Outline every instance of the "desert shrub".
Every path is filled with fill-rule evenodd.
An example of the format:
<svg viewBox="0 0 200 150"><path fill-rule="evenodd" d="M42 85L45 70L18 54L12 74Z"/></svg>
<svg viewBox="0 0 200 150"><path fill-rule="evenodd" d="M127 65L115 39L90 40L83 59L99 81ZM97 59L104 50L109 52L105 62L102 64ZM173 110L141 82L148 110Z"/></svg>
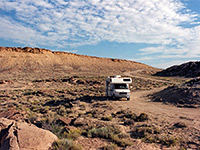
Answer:
<svg viewBox="0 0 200 150"><path fill-rule="evenodd" d="M94 115L90 113L87 114L88 117L92 117Z"/></svg>
<svg viewBox="0 0 200 150"><path fill-rule="evenodd" d="M42 106L38 105L34 105L31 107L31 111L39 113Z"/></svg>
<svg viewBox="0 0 200 150"><path fill-rule="evenodd" d="M45 107L40 108L39 112L43 114L48 112L49 110L49 106L45 106Z"/></svg>
<svg viewBox="0 0 200 150"><path fill-rule="evenodd" d="M64 116L66 114L66 110L64 106L61 106L57 109L57 113L62 116Z"/></svg>
<svg viewBox="0 0 200 150"><path fill-rule="evenodd" d="M145 113L141 113L136 119L136 121L141 122L147 120L148 120L148 115Z"/></svg>
<svg viewBox="0 0 200 150"><path fill-rule="evenodd" d="M110 121L114 118L111 116L105 116L107 117L103 117L100 119L106 121Z"/></svg>
<svg viewBox="0 0 200 150"><path fill-rule="evenodd" d="M33 95L34 91L32 89L28 89L26 90L25 90L23 94L25 95L23 96L29 95Z"/></svg>
<svg viewBox="0 0 200 150"><path fill-rule="evenodd" d="M59 125L55 124L46 124L46 127L44 128L48 128L48 130L49 130L60 138L64 137L63 136L63 127ZM43 126L44 127L44 123Z"/></svg>
<svg viewBox="0 0 200 150"><path fill-rule="evenodd" d="M124 116L123 117L131 119L137 122L141 122L147 120L148 120L148 115L146 113L142 113L138 116L134 113L128 112L130 113L124 112L124 114ZM123 112L117 112L117 114L122 113L123 113Z"/></svg>
<svg viewBox="0 0 200 150"><path fill-rule="evenodd" d="M71 140L67 139L64 139L57 141L53 143L51 148L49 149L52 150L82 150L82 147Z"/></svg>
<svg viewBox="0 0 200 150"><path fill-rule="evenodd" d="M115 134L111 136L111 140L119 146L120 146L124 147L129 146L133 144L125 139L118 138L120 137L116 134Z"/></svg>
<svg viewBox="0 0 200 150"><path fill-rule="evenodd" d="M178 143L179 143L180 140L178 138L174 137L170 136L172 137L165 135L167 136L161 136L159 135L160 131L159 129L154 127L148 126L143 126L141 127L137 127L132 133L132 137L134 138L138 138L142 139L143 142L153 143L157 143L168 146L168 147L173 146L174 146Z"/></svg>
<svg viewBox="0 0 200 150"><path fill-rule="evenodd" d="M136 127L136 129L132 132L132 136L136 138L146 138L150 135L148 134L159 134L160 133L160 129L150 126L139 126L141 127Z"/></svg>
<svg viewBox="0 0 200 150"><path fill-rule="evenodd" d="M157 138L153 136L147 136L142 139L143 142L152 143L156 143L157 142Z"/></svg>
<svg viewBox="0 0 200 150"><path fill-rule="evenodd" d="M41 125L42 123L42 128L50 131L56 135L57 136L59 137L57 138L62 138L66 135L64 135L65 129L62 125L58 123L56 118L52 119L54 120L45 119L47 120L42 120Z"/></svg>
<svg viewBox="0 0 200 150"><path fill-rule="evenodd" d="M102 127L100 128L95 129L97 128L95 128L89 131L87 135L89 137L95 137L106 138L108 139L112 136L110 135L114 133L107 127Z"/></svg>
<svg viewBox="0 0 200 150"><path fill-rule="evenodd" d="M28 120L32 123L33 123L37 120L37 116L34 112L30 112L28 115Z"/></svg>
<svg viewBox="0 0 200 150"><path fill-rule="evenodd" d="M129 120L126 120L124 121L124 125L132 125L136 122L133 120L127 119Z"/></svg>
<svg viewBox="0 0 200 150"><path fill-rule="evenodd" d="M102 148L104 150L118 150L118 146L116 144L112 143L108 145L107 145Z"/></svg>
<svg viewBox="0 0 200 150"><path fill-rule="evenodd" d="M81 134L82 132L78 129L70 129L66 135L68 139L73 139L74 140L78 138Z"/></svg>
<svg viewBox="0 0 200 150"><path fill-rule="evenodd" d="M186 148L184 147L180 147L180 149L178 150L186 150Z"/></svg>
<svg viewBox="0 0 200 150"><path fill-rule="evenodd" d="M178 142L179 144L179 139L175 137L170 136L172 137L167 136L163 136L160 138L158 138L159 143L162 143L160 144L165 145L169 147L171 146L175 146Z"/></svg>
<svg viewBox="0 0 200 150"><path fill-rule="evenodd" d="M137 115L134 113L129 113L131 114L128 113L124 115L126 116L124 117L129 118L135 120L137 119Z"/></svg>
<svg viewBox="0 0 200 150"><path fill-rule="evenodd" d="M149 134L147 133L151 133L152 132L150 128L148 127L138 127L132 132L132 136L136 138L143 138Z"/></svg>
<svg viewBox="0 0 200 150"><path fill-rule="evenodd" d="M118 128L111 126L107 127L103 127L99 128L96 129L96 128L89 131L87 135L89 137L97 137L102 138L109 139L113 142L120 146L124 147L130 145L131 145L131 143L124 139L119 137L120 132Z"/></svg>
<svg viewBox="0 0 200 150"><path fill-rule="evenodd" d="M173 126L177 128L185 128L186 126L187 125L183 122L177 122L179 123L175 123Z"/></svg>

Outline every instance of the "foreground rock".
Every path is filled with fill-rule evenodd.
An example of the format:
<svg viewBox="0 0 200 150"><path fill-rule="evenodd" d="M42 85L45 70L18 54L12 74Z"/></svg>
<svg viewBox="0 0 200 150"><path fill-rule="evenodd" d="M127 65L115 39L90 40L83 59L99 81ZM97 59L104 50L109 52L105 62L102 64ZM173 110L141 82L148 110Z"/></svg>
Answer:
<svg viewBox="0 0 200 150"><path fill-rule="evenodd" d="M170 103L176 105L176 106L191 107L200 107L200 78L195 78L197 79L193 79L181 85L172 86L165 89L164 90L153 95L153 101L157 101L166 103Z"/></svg>
<svg viewBox="0 0 200 150"><path fill-rule="evenodd" d="M156 73L155 75L158 76L172 76L187 77L199 77L200 75L200 61L196 61L198 62L191 62L185 63L181 65L176 65L168 68L162 71Z"/></svg>
<svg viewBox="0 0 200 150"><path fill-rule="evenodd" d="M19 122L12 120L11 120L4 118L0 118L0 142L1 140L0 146L0 150L43 150L47 150L57 138L54 134L49 131L41 129L31 124L27 124L26 122Z"/></svg>

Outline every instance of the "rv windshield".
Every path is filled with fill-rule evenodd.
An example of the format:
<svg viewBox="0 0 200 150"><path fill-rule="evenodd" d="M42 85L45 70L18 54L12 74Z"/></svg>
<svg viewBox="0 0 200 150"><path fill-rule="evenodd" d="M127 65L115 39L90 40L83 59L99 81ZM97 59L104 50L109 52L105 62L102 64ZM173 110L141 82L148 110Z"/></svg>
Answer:
<svg viewBox="0 0 200 150"><path fill-rule="evenodd" d="M114 85L115 89L128 89L128 88L127 84L116 84Z"/></svg>

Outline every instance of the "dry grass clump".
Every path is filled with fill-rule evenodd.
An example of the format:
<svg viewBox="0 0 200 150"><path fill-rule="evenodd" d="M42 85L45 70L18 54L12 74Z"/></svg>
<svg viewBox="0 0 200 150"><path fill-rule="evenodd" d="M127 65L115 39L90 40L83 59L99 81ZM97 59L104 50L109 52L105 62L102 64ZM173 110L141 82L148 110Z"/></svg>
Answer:
<svg viewBox="0 0 200 150"><path fill-rule="evenodd" d="M106 121L110 121L114 118L111 116L105 116L100 119Z"/></svg>
<svg viewBox="0 0 200 150"><path fill-rule="evenodd" d="M108 139L110 140L119 146L124 147L132 145L132 143L123 138L119 138L121 137L119 136L121 132L120 131L119 129L113 126L109 126L105 127L95 128L88 131L87 136L90 137L96 137Z"/></svg>
<svg viewBox="0 0 200 150"><path fill-rule="evenodd" d="M119 149L117 145L113 143L111 143L107 145L102 148L104 150L118 150Z"/></svg>
<svg viewBox="0 0 200 150"><path fill-rule="evenodd" d="M132 111L120 110L122 111L118 111L115 115L120 117L121 118L127 118L132 120L136 122L141 122L145 121L149 119L148 115L146 113L142 113L138 116L134 113L130 112Z"/></svg>
<svg viewBox="0 0 200 150"><path fill-rule="evenodd" d="M152 143L156 143L168 146L169 147L174 146L179 143L180 143L180 139L176 137L167 135L165 134L161 134L161 130L153 126L143 125L144 126L139 126L135 128L132 132L132 135L130 135L134 138L138 138L142 139L143 142Z"/></svg>
<svg viewBox="0 0 200 150"><path fill-rule="evenodd" d="M76 140L82 133L80 130L75 128L76 129L71 129L67 132L69 133L66 133L66 137L69 139Z"/></svg>
<svg viewBox="0 0 200 150"><path fill-rule="evenodd" d="M53 143L51 148L49 149L52 150L82 150L82 147L74 142L73 140L67 139L63 139L58 141L57 141Z"/></svg>

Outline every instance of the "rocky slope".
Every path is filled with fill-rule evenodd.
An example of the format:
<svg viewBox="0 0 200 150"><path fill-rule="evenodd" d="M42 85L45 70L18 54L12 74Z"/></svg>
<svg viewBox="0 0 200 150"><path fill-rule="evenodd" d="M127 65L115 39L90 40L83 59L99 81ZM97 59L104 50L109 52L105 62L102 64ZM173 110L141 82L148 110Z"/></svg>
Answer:
<svg viewBox="0 0 200 150"><path fill-rule="evenodd" d="M185 63L181 65L176 65L168 68L162 71L156 73L155 75L158 76L172 76L187 77L196 77L200 76L200 61L196 61L198 62L191 62Z"/></svg>
<svg viewBox="0 0 200 150"><path fill-rule="evenodd" d="M155 94L154 93L153 99L154 101L158 101L166 103L170 103L178 106L193 107L200 107L200 78L196 78L184 83L184 84L173 86L171 86L167 88L162 91Z"/></svg>
<svg viewBox="0 0 200 150"><path fill-rule="evenodd" d="M27 47L23 48L7 47L0 47L0 74L6 76L4 75L14 76L19 75L21 76L29 74L40 77L42 76L46 76L62 74L68 75L72 74L97 75L103 75L122 74L123 72L140 70L143 73L154 73L158 71L158 69L152 67L138 62L116 59L103 58L87 56L63 52L54 52L49 50L37 48L33 48Z"/></svg>

